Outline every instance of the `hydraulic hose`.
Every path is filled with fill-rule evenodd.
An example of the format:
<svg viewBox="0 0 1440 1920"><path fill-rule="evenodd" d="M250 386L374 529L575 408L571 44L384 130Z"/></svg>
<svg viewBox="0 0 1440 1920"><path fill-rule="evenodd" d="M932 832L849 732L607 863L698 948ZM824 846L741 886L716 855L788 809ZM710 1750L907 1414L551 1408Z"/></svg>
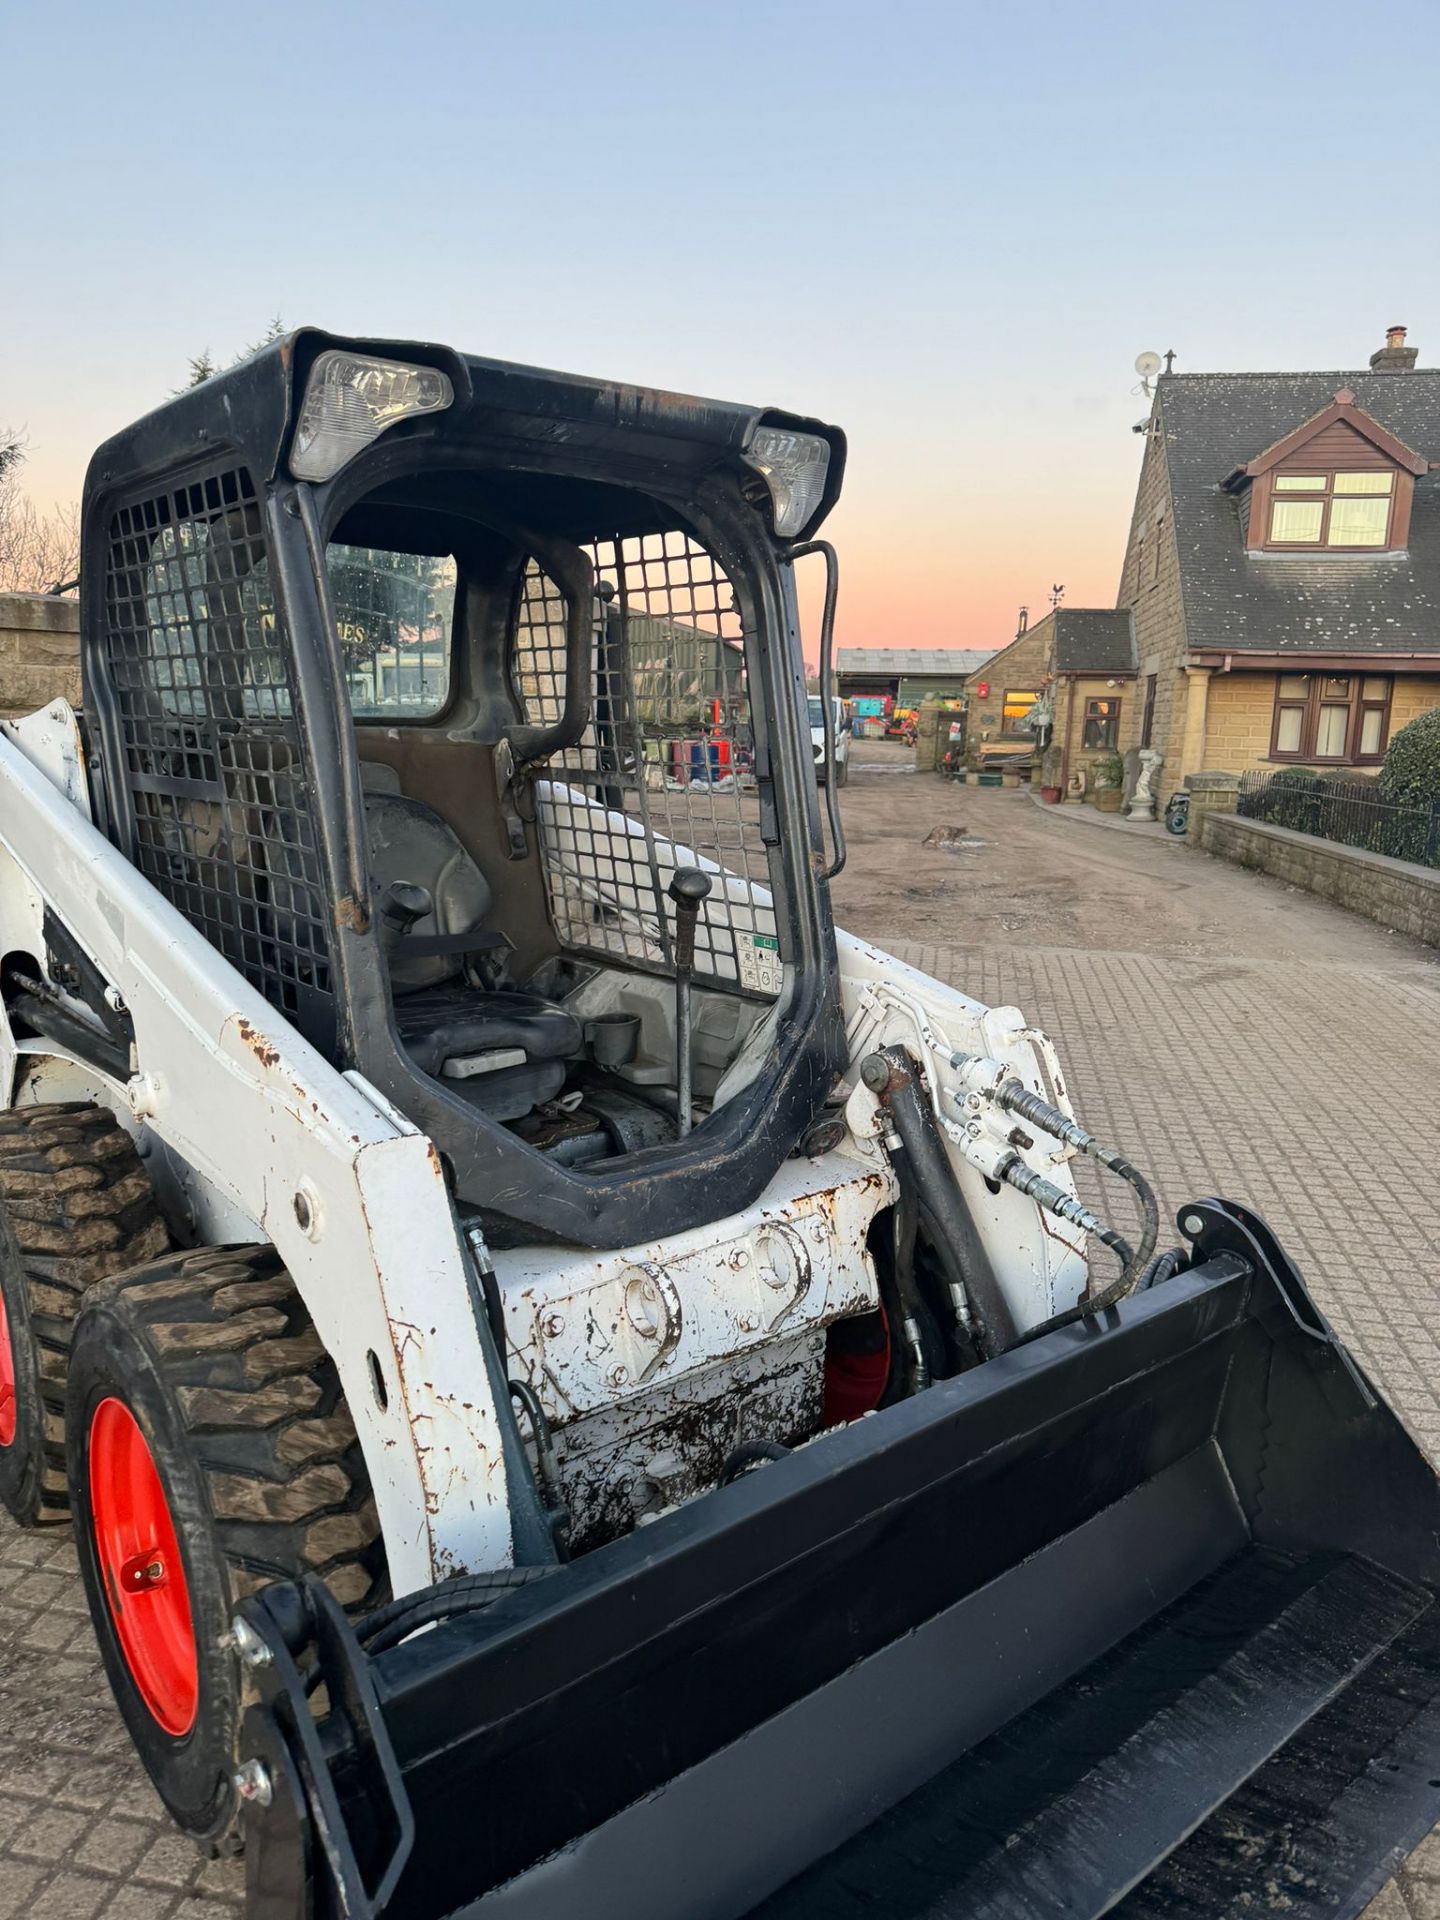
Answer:
<svg viewBox="0 0 1440 1920"><path fill-rule="evenodd" d="M893 1211L889 1248L876 1247L875 1261L881 1312L887 1331L888 1368L879 1406L887 1406L912 1395L928 1376L919 1336L913 1292L913 1266L907 1271L908 1286L902 1286L900 1266L908 1245L912 1261L918 1216L912 1181L902 1177L896 1168L901 1193Z"/></svg>
<svg viewBox="0 0 1440 1920"><path fill-rule="evenodd" d="M719 1485L727 1485L762 1466L789 1456L791 1449L778 1442L758 1439L741 1443L728 1454L720 1470Z"/></svg>
<svg viewBox="0 0 1440 1920"><path fill-rule="evenodd" d="M892 1250L895 1291L899 1306L898 1330L905 1355L905 1391L904 1398L922 1391L931 1384L930 1366L926 1356L922 1328L925 1309L919 1297L915 1275L915 1251L919 1228L920 1204L916 1181L904 1170L896 1168L901 1186L900 1198L894 1210Z"/></svg>
<svg viewBox="0 0 1440 1920"><path fill-rule="evenodd" d="M522 1407L530 1424L536 1451L536 1471L543 1503L548 1515L558 1555L562 1560L568 1558L567 1539L572 1517L564 1497L550 1428L537 1395L528 1382L511 1378L508 1382L509 1394Z"/></svg>
<svg viewBox="0 0 1440 1920"><path fill-rule="evenodd" d="M1135 1285L1153 1254L1159 1230L1159 1205L1151 1186L1133 1165L1119 1153L1107 1147L1067 1115L1025 1087L1018 1079L1006 1080L994 1091L996 1104L1095 1161L1129 1185L1135 1194L1142 1220L1140 1239L1132 1252L1127 1249L1127 1275Z"/></svg>
<svg viewBox="0 0 1440 1920"><path fill-rule="evenodd" d="M913 1173L919 1201L937 1229L942 1253L948 1248L957 1270L957 1284L963 1287L969 1323L965 1330L985 1359L1014 1346L1017 1336L1014 1320L968 1206L960 1190L935 1121L932 1108L919 1083L914 1059L903 1047L889 1046L867 1056L861 1065L862 1079L890 1116Z"/></svg>
<svg viewBox="0 0 1440 1920"><path fill-rule="evenodd" d="M1121 1264L1122 1278L1128 1279L1136 1265L1136 1254L1124 1238L1108 1227L1073 1195L1029 1168L1017 1152L1000 1166L999 1177L1056 1217L1075 1223L1117 1254Z"/></svg>
<svg viewBox="0 0 1440 1920"><path fill-rule="evenodd" d="M458 1576L385 1605L365 1617L356 1628L357 1639L372 1656L395 1646L424 1625L467 1614L486 1611L517 1590L558 1571L556 1567L530 1566L497 1569L486 1573Z"/></svg>
<svg viewBox="0 0 1440 1920"><path fill-rule="evenodd" d="M1172 1278L1183 1268L1189 1256L1185 1248L1177 1246L1155 1255L1143 1270L1136 1284L1135 1292L1147 1290Z"/></svg>

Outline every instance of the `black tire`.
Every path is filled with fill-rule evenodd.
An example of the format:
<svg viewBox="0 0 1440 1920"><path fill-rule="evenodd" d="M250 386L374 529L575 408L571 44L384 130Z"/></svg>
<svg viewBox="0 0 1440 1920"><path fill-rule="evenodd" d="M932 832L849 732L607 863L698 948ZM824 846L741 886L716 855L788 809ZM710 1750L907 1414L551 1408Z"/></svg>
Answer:
<svg viewBox="0 0 1440 1920"><path fill-rule="evenodd" d="M176 1255L93 1291L76 1326L71 1358L69 1472L81 1571L102 1656L120 1710L156 1790L179 1826L216 1852L234 1845L236 1813L231 1777L245 1698L239 1663L218 1645L239 1599L277 1580L318 1572L347 1609L363 1613L389 1597L384 1555L369 1479L335 1366L321 1345L298 1293L272 1248L246 1246ZM120 1640L106 1590L90 1498L90 1441L95 1411L107 1399L119 1399L140 1426L158 1474L183 1563L198 1668L198 1702L188 1731L171 1735L144 1699Z"/></svg>
<svg viewBox="0 0 1440 1920"><path fill-rule="evenodd" d="M848 782L849 763L848 757L836 763L835 778L837 788L846 786Z"/></svg>
<svg viewBox="0 0 1440 1920"><path fill-rule="evenodd" d="M68 1521L64 1426L66 1379L72 1330L87 1290L107 1277L155 1258L171 1245L150 1180L129 1136L110 1112L85 1102L15 1108L0 1113L0 1292L14 1376L13 1438L0 1448L0 1503L25 1528Z"/></svg>

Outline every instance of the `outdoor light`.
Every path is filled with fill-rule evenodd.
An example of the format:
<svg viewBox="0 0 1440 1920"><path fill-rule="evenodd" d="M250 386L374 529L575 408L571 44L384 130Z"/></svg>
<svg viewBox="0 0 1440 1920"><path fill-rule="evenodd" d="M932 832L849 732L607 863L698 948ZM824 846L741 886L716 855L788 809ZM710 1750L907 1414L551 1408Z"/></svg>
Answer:
<svg viewBox="0 0 1440 1920"><path fill-rule="evenodd" d="M741 457L765 478L771 497L776 534L787 537L798 534L809 522L823 497L831 449L823 437L770 426L756 427Z"/></svg>
<svg viewBox="0 0 1440 1920"><path fill-rule="evenodd" d="M309 376L290 458L290 468L296 478L316 481L327 480L386 429L405 420L449 408L455 399L451 381L441 370L330 349L317 357Z"/></svg>

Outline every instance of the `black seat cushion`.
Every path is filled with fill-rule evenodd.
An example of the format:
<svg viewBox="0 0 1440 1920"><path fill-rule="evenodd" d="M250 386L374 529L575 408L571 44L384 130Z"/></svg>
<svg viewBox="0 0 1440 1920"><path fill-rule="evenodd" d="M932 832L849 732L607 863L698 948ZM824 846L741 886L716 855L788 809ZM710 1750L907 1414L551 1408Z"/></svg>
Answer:
<svg viewBox="0 0 1440 1920"><path fill-rule="evenodd" d="M479 991L460 986L414 993L395 1000L395 1015L398 1031L408 1053L424 1071L439 1074L448 1059L505 1048L522 1048L530 1061L561 1059L582 1049L581 1025L573 1015L539 997L516 990Z"/></svg>
<svg viewBox="0 0 1440 1920"><path fill-rule="evenodd" d="M392 989L397 998L451 981L462 972L463 953L422 953L416 941L427 937L465 934L483 923L491 908L491 888L449 824L430 805L401 794L395 776L390 768L362 762L362 782L371 878L377 898L394 882L416 883L428 889L435 911L421 918L411 930L416 942L399 941L388 962Z"/></svg>
<svg viewBox="0 0 1440 1920"><path fill-rule="evenodd" d="M379 897L392 882L412 882L428 889L435 908L395 943L387 962L397 1031L407 1053L422 1071L443 1077L452 1092L501 1121L519 1118L561 1091L565 1078L564 1059L581 1051L581 1026L574 1017L540 997L515 990L477 990L460 979L472 935L477 952L499 935L482 927L492 902L489 885L449 824L431 806L402 794L395 771L381 764L361 763L371 878ZM522 1052L523 1059L470 1075L445 1075L446 1063L502 1051Z"/></svg>

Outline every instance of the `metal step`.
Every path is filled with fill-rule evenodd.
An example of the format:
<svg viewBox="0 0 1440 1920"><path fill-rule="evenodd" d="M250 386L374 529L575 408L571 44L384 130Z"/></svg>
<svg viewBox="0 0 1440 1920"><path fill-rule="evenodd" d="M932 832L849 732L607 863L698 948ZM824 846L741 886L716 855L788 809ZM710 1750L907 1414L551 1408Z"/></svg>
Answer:
<svg viewBox="0 0 1440 1920"><path fill-rule="evenodd" d="M1227 1912L1226 1905L1133 1906L1125 1897L1428 1611L1430 1595L1358 1558L1316 1555L1302 1561L1254 1549L1238 1557L1108 1655L942 1773L755 1910L755 1920L1032 1920L1039 1914L1083 1920L1121 1909L1128 1915Z"/></svg>

